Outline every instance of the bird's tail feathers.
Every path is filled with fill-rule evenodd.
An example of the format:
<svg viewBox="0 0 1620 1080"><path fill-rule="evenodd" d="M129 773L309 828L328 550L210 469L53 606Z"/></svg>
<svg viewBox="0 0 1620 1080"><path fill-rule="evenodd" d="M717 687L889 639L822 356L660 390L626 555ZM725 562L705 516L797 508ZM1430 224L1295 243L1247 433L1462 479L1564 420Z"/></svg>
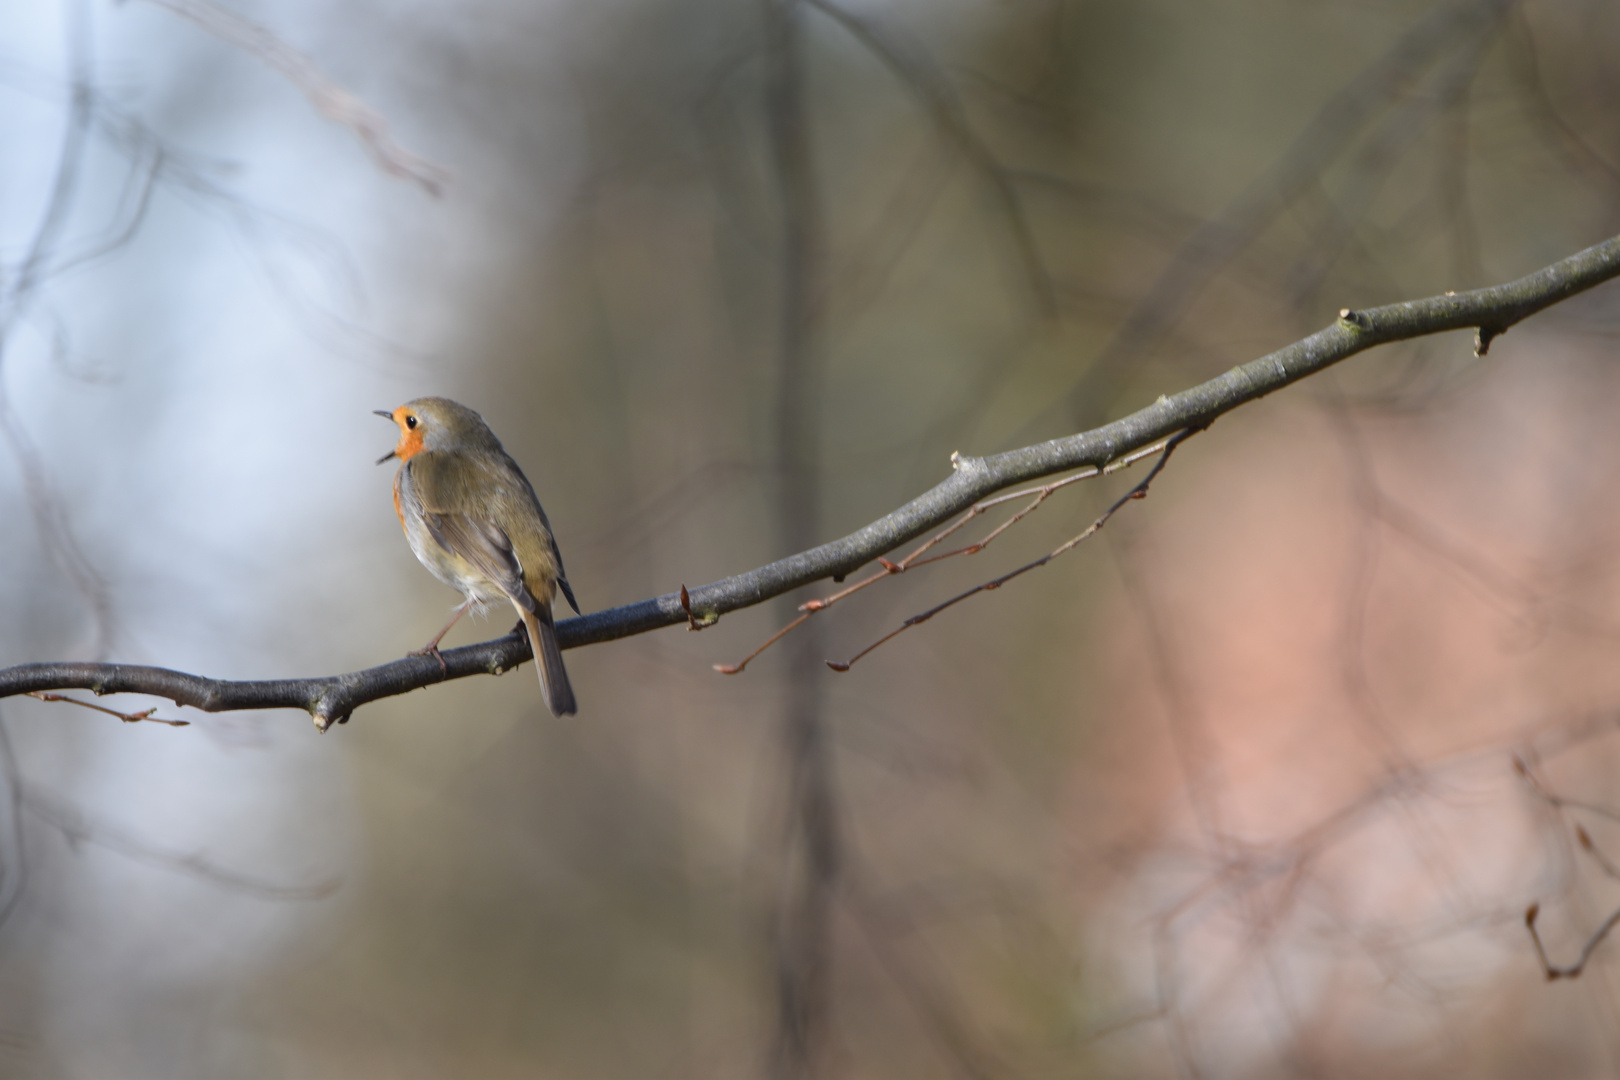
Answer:
<svg viewBox="0 0 1620 1080"><path fill-rule="evenodd" d="M557 641L552 615L546 607L540 606L538 613L520 609L527 629L541 688L551 712L558 717L576 714L576 702Z"/></svg>

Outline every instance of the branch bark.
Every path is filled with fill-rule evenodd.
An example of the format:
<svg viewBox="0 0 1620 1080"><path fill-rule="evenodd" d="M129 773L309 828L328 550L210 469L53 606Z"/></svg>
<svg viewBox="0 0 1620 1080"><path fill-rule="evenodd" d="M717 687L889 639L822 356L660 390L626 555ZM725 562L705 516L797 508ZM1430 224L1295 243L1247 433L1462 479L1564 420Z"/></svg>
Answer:
<svg viewBox="0 0 1620 1080"><path fill-rule="evenodd" d="M1086 466L1096 467L1180 431L1205 427L1226 413L1375 346L1461 329L1476 329L1476 352L1524 319L1620 275L1620 237L1615 237L1505 285L1343 313L1334 324L1286 347L1110 423L1074 435L985 457L952 456L953 474L926 493L847 536L738 575L689 591L691 614L700 625L821 579L843 576L949 520L979 500L1003 488ZM309 712L322 732L366 703L449 680L477 674L499 674L532 658L524 635L514 634L444 652L444 669L431 657L407 657L361 671L333 676L261 681L226 681L156 667L80 662L33 663L0 669L0 698L42 691L85 689L98 694L141 693L210 712L295 707ZM609 641L689 621L680 591L559 622L558 639L564 649Z"/></svg>

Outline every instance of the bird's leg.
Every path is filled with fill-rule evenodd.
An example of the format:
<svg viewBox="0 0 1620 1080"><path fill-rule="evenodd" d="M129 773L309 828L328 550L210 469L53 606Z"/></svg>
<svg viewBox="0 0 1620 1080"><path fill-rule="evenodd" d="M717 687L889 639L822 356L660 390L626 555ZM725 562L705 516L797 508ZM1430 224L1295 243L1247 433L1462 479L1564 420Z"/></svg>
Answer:
<svg viewBox="0 0 1620 1080"><path fill-rule="evenodd" d="M441 640L459 620L475 601L470 597L455 609L450 619L432 639L422 648L407 654L414 656L431 656L438 661L444 674L448 675L448 667L438 647Z"/></svg>

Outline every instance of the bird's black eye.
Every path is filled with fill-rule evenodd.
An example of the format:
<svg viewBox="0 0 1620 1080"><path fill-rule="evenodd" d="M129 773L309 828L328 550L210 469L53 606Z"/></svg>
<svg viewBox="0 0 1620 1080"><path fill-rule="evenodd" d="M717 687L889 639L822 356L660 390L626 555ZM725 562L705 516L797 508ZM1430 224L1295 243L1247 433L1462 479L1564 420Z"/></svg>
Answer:
<svg viewBox="0 0 1620 1080"><path fill-rule="evenodd" d="M418 424L418 418L413 415L407 415L406 420L405 420L407 428L412 429L416 428Z"/></svg>

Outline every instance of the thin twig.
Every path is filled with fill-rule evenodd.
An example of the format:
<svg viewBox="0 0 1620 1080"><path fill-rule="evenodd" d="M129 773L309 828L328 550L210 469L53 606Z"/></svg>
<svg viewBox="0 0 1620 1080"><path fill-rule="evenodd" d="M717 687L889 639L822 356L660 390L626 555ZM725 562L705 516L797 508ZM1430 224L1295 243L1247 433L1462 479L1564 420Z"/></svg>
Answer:
<svg viewBox="0 0 1620 1080"><path fill-rule="evenodd" d="M1612 879L1620 880L1620 868L1598 848L1583 825L1576 823L1575 830L1577 841L1605 874Z"/></svg>
<svg viewBox="0 0 1620 1080"><path fill-rule="evenodd" d="M741 673L750 662L791 631L809 619L816 612L808 611L789 623L768 639L742 660L734 664L717 664L712 665L717 672L729 675Z"/></svg>
<svg viewBox="0 0 1620 1080"><path fill-rule="evenodd" d="M47 201L15 271L0 265L0 365L4 362L12 333L34 307L41 289L52 273L51 259L73 213L95 113L91 25L88 0L69 6L67 61L72 75L70 104ZM4 381L0 379L0 437L9 445L20 469L31 516L52 559L62 568L89 606L95 629L94 654L105 657L116 636L116 625L105 583L77 541L63 502L52 487L43 460L20 419L13 412Z"/></svg>
<svg viewBox="0 0 1620 1080"><path fill-rule="evenodd" d="M1161 455L1146 477L1112 504L1087 528L1046 555L995 578L980 584L904 621L898 628L869 645L844 662L827 661L827 666L835 671L845 672L861 658L913 626L929 620L935 615L979 593L996 589L1022 574L1043 566L1097 533L1116 512L1130 501L1145 497L1152 482L1164 468L1175 448L1197 431L1189 429L1166 441Z"/></svg>
<svg viewBox="0 0 1620 1080"><path fill-rule="evenodd" d="M713 664L714 669L723 674L739 674L755 658L811 616L876 583L916 567L959 555L973 555L983 550L998 536L1030 513L1056 491L1083 480L1117 471L1163 449L1164 440L1151 446L1127 455L1101 469L1089 467L1076 474L1037 488L1025 489L980 501L958 519L897 562L881 557L876 560L883 569L828 596L812 599L799 605L802 614L769 638L740 662L733 664ZM1008 502L1031 497L1031 503L980 540L966 546L926 558L922 555L990 509ZM684 585L682 591L683 605L690 604Z"/></svg>
<svg viewBox="0 0 1620 1080"><path fill-rule="evenodd" d="M204 853L165 850L122 832L108 823L88 821L81 812L36 788L24 791L21 804L34 818L61 833L71 846L90 844L157 868L182 874L228 891L272 901L312 901L328 898L341 887L341 879L330 878L307 885L286 885L218 865Z"/></svg>
<svg viewBox="0 0 1620 1080"><path fill-rule="evenodd" d="M1534 794L1555 808L1562 809L1579 809L1615 821L1620 821L1620 812L1605 806L1559 795L1546 787L1535 774L1529 763L1522 757L1516 755L1513 759L1513 767L1516 773L1524 779Z"/></svg>
<svg viewBox="0 0 1620 1080"><path fill-rule="evenodd" d="M1550 961L1535 925L1539 914L1539 903L1532 903L1526 911L1525 922L1548 982L1560 979L1573 979L1580 976L1593 954L1616 925L1620 925L1620 909L1616 909L1586 941L1575 963L1564 967L1556 967Z"/></svg>
<svg viewBox="0 0 1620 1080"><path fill-rule="evenodd" d="M1556 967L1550 962L1536 926L1539 910L1539 902L1530 905L1525 914L1525 923L1548 981L1578 977L1598 947L1620 921L1620 908L1613 912L1587 940L1574 964L1564 967ZM1620 814L1605 807L1561 796L1547 788L1535 774L1529 762L1522 756L1514 755L1513 768L1526 782L1532 792L1556 810L1578 809L1620 821ZM1620 879L1620 869L1598 849L1583 825L1576 823L1574 829L1578 843L1610 878Z"/></svg>
<svg viewBox="0 0 1620 1080"><path fill-rule="evenodd" d="M983 179L998 204L1041 312L1049 317L1058 311L1057 291L1042 259L1021 200L1009 173L969 124L964 107L948 81L916 50L906 50L893 33L880 29L872 19L858 15L831 0L805 0L846 31L917 95L940 129Z"/></svg>
<svg viewBox="0 0 1620 1080"><path fill-rule="evenodd" d="M163 718L153 715L158 711L156 706L140 712L123 712L56 693L42 692L34 692L27 695L41 701L68 703L116 717L127 723L151 722L174 727L190 726L190 721Z"/></svg>

